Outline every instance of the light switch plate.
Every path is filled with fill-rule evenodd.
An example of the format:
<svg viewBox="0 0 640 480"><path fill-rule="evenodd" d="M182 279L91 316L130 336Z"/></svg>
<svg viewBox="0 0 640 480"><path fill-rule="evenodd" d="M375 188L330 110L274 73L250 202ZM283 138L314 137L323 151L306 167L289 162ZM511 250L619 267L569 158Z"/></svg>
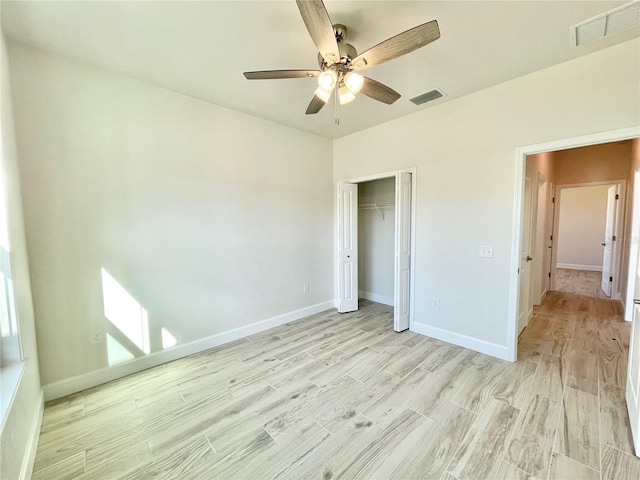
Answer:
<svg viewBox="0 0 640 480"><path fill-rule="evenodd" d="M490 246L480 246L479 249L479 256L485 258L493 258L494 256L493 247L492 245Z"/></svg>

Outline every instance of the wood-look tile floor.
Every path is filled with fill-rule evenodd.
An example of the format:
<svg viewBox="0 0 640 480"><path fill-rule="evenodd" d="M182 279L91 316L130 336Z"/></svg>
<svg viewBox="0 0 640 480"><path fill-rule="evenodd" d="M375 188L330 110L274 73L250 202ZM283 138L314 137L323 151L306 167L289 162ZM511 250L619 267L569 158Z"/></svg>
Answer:
<svg viewBox="0 0 640 480"><path fill-rule="evenodd" d="M410 332L393 333L391 308L362 300L359 312L342 315L330 311L293 323L79 393L46 405L33 479L208 479L335 478L468 480L640 479L640 459L632 455L629 425L624 402L624 381L629 331L615 302L553 292L536 312L520 340L518 363L509 363Z"/></svg>
<svg viewBox="0 0 640 480"><path fill-rule="evenodd" d="M563 292L604 299L608 299L601 287L602 272L596 271L589 271L569 269L562 269L558 268L556 271L556 291Z"/></svg>

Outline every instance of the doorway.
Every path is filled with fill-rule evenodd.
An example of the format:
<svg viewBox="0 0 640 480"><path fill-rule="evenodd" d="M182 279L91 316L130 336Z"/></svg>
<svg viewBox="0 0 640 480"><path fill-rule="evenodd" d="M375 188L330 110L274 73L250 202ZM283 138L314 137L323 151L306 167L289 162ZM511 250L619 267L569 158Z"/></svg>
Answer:
<svg viewBox="0 0 640 480"><path fill-rule="evenodd" d="M394 308L394 330L399 332L408 329L412 329L413 321L415 230L416 169L385 173L338 182L336 258L337 307L339 312L344 313L357 310L361 290L364 298L392 303ZM369 265L363 269L368 276L362 285L368 288L375 284L383 294L360 289L359 231L366 226L393 236L393 269L389 269L389 263L378 268L378 276L372 284ZM364 219L366 215L378 215L381 221L376 220L376 226L360 224L360 210ZM377 242L374 249L384 249L384 242ZM393 293L390 297L389 284L393 283ZM393 232L389 231L393 217ZM359 192L361 185L364 192ZM385 223L385 212L388 219ZM394 188L391 196L392 183ZM362 200L358 199L364 193Z"/></svg>
<svg viewBox="0 0 640 480"><path fill-rule="evenodd" d="M620 300L622 255L623 223L625 204L625 180L615 182L594 182L571 185L557 185L555 197L555 217L553 233L557 247L553 250L551 271L553 290L593 297Z"/></svg>
<svg viewBox="0 0 640 480"><path fill-rule="evenodd" d="M512 246L509 305L509 319L507 336L508 340L508 350L507 359L513 361L517 360L518 323L521 304L520 299L521 279L520 272L522 261L523 224L526 220L524 216L525 188L525 174L528 156L543 155L547 152L561 151L581 147L602 145L608 143L619 142L640 137L640 130L637 126L623 129L554 141L546 143L517 148L515 154L516 165L515 174L514 204L512 230ZM548 183L552 182L551 177L546 176ZM550 234L547 240L552 243L552 239Z"/></svg>

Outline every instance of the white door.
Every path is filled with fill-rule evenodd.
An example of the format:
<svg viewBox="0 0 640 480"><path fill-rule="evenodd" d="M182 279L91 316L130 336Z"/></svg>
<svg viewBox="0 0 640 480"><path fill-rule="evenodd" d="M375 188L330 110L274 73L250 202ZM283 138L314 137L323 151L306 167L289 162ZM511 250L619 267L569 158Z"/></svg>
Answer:
<svg viewBox="0 0 640 480"><path fill-rule="evenodd" d="M531 245L532 227L533 183L533 170L527 165L525 173L525 180L523 204L522 229L521 252L520 257L521 257L519 273L520 278L519 301L518 334L525 328L528 323L530 313L532 309L531 286Z"/></svg>
<svg viewBox="0 0 640 480"><path fill-rule="evenodd" d="M401 172L396 177L396 186L395 190L396 200L396 208L395 271L394 304L394 330L398 332L409 329L410 319L410 284L411 220L411 173Z"/></svg>
<svg viewBox="0 0 640 480"><path fill-rule="evenodd" d="M608 188L607 197L607 208L605 228L605 236L603 245L604 249L603 256L603 269L602 274L601 287L607 297L611 297L612 291L612 278L614 255L615 229L617 190L617 186L612 186Z"/></svg>
<svg viewBox="0 0 640 480"><path fill-rule="evenodd" d="M338 312L343 313L358 310L358 230L357 226L358 202L358 184L338 183L338 254L339 270L338 274L339 294Z"/></svg>
<svg viewBox="0 0 640 480"><path fill-rule="evenodd" d="M625 395L635 449L636 456L640 456L640 330L638 323L640 320L640 263L636 263L635 268L636 285L634 299L634 311L631 330L627 376L626 391ZM637 235L638 231L633 233Z"/></svg>
<svg viewBox="0 0 640 480"><path fill-rule="evenodd" d="M538 173L536 201L536 208L533 220L536 226L535 231L535 241L532 247L534 260L532 262L532 303L535 305L541 305L543 295L546 290L546 283L548 279L544 265L545 254L547 249L546 236L546 221L548 183L546 178L542 174Z"/></svg>

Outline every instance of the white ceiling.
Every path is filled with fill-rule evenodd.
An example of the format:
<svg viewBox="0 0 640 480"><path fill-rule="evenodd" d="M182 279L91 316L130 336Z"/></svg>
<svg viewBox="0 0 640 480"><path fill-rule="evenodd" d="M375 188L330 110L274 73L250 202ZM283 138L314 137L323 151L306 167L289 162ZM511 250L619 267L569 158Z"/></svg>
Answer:
<svg viewBox="0 0 640 480"><path fill-rule="evenodd" d="M435 19L439 22L442 37L435 42L396 60L367 70L366 75L387 85L404 95L394 105L388 106L361 95L352 103L340 108L340 126L334 125L332 101L318 115L308 116L304 113L316 87L315 78L249 81L242 76L243 71L274 69L317 69L317 51L307 32L294 0L264 1L235 1L165 2L130 1L34 2L1 2L2 28L8 38L84 61L206 101L329 138L337 138L491 86L637 37L640 31L633 30L578 48L570 47L569 26L626 3L622 1L353 1L327 0L326 6L333 23L344 23L349 29L348 42L361 52L385 39L419 24ZM442 89L448 96L419 108L408 100L436 87Z"/></svg>

